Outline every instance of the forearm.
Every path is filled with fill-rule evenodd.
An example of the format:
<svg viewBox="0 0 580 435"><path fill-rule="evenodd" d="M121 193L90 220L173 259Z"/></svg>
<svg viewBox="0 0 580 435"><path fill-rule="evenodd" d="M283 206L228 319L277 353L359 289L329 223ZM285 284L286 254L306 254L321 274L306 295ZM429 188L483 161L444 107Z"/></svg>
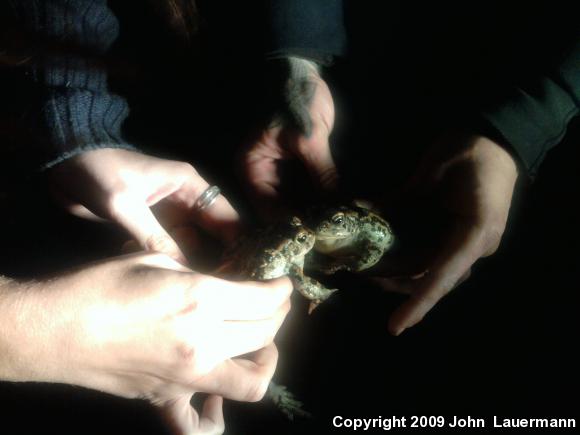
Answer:
<svg viewBox="0 0 580 435"><path fill-rule="evenodd" d="M0 277L0 379L15 382L62 382L66 379L62 376L64 372L60 366L66 359L55 332L63 318L59 315L55 316L54 306L47 288L42 283L30 281L26 282L14 280L4 277Z"/></svg>
<svg viewBox="0 0 580 435"><path fill-rule="evenodd" d="M0 277L0 379L12 381L21 381L36 380L29 367L30 363L23 354L24 347L29 345L24 329L23 321L27 316L24 311L27 309L24 296L23 283L4 277Z"/></svg>

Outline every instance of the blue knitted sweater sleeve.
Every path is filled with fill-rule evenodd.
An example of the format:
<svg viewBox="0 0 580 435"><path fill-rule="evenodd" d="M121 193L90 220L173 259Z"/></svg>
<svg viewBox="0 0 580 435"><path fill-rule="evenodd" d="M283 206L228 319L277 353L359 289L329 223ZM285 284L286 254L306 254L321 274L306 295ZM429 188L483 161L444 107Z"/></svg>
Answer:
<svg viewBox="0 0 580 435"><path fill-rule="evenodd" d="M49 168L67 159L86 151L101 148L115 148L134 149L121 137L121 125L128 115L128 106L123 98L110 92L108 87L106 54L118 36L119 30L118 21L107 5L107 0L13 0L11 4L15 18L33 49L26 73L38 89L38 97L35 101L35 120L39 123L35 127L41 132L38 136L41 143L43 168Z"/></svg>

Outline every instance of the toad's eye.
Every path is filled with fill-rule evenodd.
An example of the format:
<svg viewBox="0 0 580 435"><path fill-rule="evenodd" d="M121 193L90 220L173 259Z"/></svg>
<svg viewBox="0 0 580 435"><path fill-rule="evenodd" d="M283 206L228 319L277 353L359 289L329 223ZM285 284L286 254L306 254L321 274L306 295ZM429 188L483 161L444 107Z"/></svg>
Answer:
<svg viewBox="0 0 580 435"><path fill-rule="evenodd" d="M339 225L343 223L344 222L344 218L342 214L338 214L340 215L336 215L332 218L332 222Z"/></svg>
<svg viewBox="0 0 580 435"><path fill-rule="evenodd" d="M307 234L303 233L302 233L297 236L297 240L299 243L303 243L307 241L308 237Z"/></svg>

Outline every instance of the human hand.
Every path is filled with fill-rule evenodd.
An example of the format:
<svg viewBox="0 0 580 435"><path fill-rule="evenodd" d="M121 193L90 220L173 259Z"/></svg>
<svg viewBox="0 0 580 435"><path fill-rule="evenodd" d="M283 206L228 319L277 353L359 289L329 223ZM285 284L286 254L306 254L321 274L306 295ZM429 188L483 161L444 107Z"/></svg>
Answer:
<svg viewBox="0 0 580 435"><path fill-rule="evenodd" d="M219 196L214 204L201 212L196 212L195 202L209 185L188 163L161 159L131 151L116 149L100 149L83 153L64 162L51 169L50 174L56 195L73 214L88 218L96 216L112 221L124 228L144 249L166 253L182 263L187 262L178 245L168 233L167 228L195 222L209 232L227 243L235 239L239 230L239 217L237 213L223 196ZM157 204L156 211L165 218L163 227L150 208Z"/></svg>
<svg viewBox="0 0 580 435"><path fill-rule="evenodd" d="M411 296L392 315L389 322L389 331L396 336L421 321L438 301L469 276L472 266L478 259L491 255L497 250L506 226L517 174L517 168L514 159L504 148L487 138L480 136L470 136L440 143L427 154L411 182L404 198L407 204L412 203L421 204L423 208L415 209L419 216L425 216L429 221L422 224L432 232L441 230L434 248L415 276L407 279L381 279L380 283L387 289L407 293ZM444 229L433 228L436 221L445 222Z"/></svg>
<svg viewBox="0 0 580 435"><path fill-rule="evenodd" d="M336 188L338 180L338 173L330 150L329 137L333 127L335 114L332 96L327 84L320 76L315 65L303 59L290 58L288 78L284 88L284 109L269 127L265 129L243 151L241 160L241 172L252 199L261 213L265 216L280 208L283 197L284 184L281 175L281 168L284 163L295 160L300 162L308 172L315 187L322 191L330 191Z"/></svg>
<svg viewBox="0 0 580 435"><path fill-rule="evenodd" d="M191 272L165 255L151 253L120 257L85 267L43 282L23 283L14 291L2 291L0 301L3 323L0 343L3 351L0 367L11 366L7 379L75 384L129 398L144 398L160 408L177 434L216 433L223 431L221 397L254 402L261 399L274 372L278 353L272 341L289 309L289 297L292 287L288 277L266 282L230 282ZM198 391L211 394L200 417L189 405L190 397Z"/></svg>

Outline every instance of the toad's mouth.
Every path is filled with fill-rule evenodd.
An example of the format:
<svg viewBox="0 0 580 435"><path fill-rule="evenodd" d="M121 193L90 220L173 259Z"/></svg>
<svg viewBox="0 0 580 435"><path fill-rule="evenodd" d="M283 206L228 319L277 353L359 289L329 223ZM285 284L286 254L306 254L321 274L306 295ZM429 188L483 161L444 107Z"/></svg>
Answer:
<svg viewBox="0 0 580 435"><path fill-rule="evenodd" d="M352 236L352 234L348 233L345 234L341 234L323 235L316 235L316 241L339 240L340 240L348 238Z"/></svg>

